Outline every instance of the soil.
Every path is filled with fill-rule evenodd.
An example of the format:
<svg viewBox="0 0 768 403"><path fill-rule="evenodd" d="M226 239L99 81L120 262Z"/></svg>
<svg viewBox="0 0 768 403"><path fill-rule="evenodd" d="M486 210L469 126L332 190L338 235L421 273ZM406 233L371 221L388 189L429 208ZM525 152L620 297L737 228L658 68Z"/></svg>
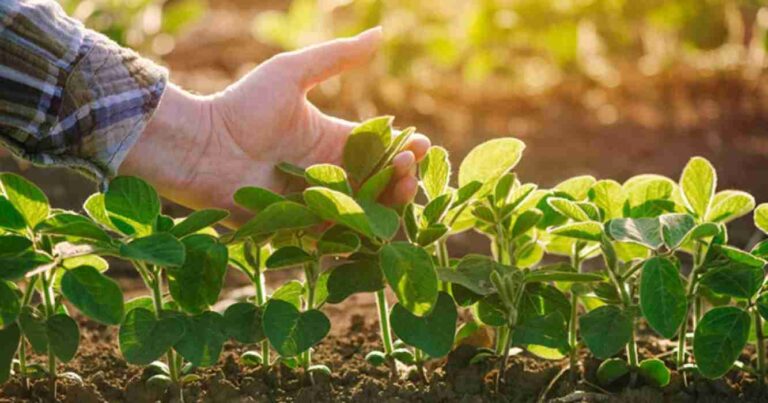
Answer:
<svg viewBox="0 0 768 403"><path fill-rule="evenodd" d="M570 382L566 360L546 361L519 350L509 358L504 380L498 393L495 388L497 362L492 360L471 364L471 360L479 347L467 343L457 347L448 357L430 362L424 370L429 381L422 380L416 371L401 366L399 379L392 381L387 366L374 367L363 359L370 350L381 349L376 321L354 314L349 322L316 347L312 360L333 369L330 377L316 375L314 385L307 380L301 370L291 370L285 367L273 367L268 371L261 367L246 367L238 364L238 357L249 347L226 343L219 365L194 371L201 378L184 386L185 402L411 402L533 402L538 400L556 402L764 402L767 395L762 395L754 377L735 371L717 381L689 378L686 386L679 374L673 373L671 383L663 389L639 383L628 389L629 378L623 379L607 390L597 386L595 374L599 362L583 353L582 382ZM59 373L73 372L81 376L82 382L70 376L61 377L58 386L58 401L75 403L108 402L179 402L175 387L165 391L149 388L146 383L151 371L124 363L116 347L116 330L82 320L82 335L80 352L74 360L59 367ZM39 402L48 400L48 383L46 379L32 380L30 390L25 389L17 376L0 388L0 402ZM658 341L650 335L639 340L640 356L669 359L671 343ZM475 344L484 338L474 338Z"/></svg>

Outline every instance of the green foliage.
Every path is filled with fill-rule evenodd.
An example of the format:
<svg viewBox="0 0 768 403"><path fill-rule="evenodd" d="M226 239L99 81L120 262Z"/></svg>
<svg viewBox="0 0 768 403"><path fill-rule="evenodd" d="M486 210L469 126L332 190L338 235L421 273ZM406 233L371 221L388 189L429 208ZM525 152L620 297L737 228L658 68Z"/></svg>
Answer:
<svg viewBox="0 0 768 403"><path fill-rule="evenodd" d="M608 358L619 352L631 339L633 326L631 316L619 307L614 305L604 305L592 311L581 317L579 325L581 329L583 339L585 343L596 357L600 359Z"/></svg>
<svg viewBox="0 0 768 403"><path fill-rule="evenodd" d="M265 334L274 348L284 357L293 357L305 351L322 340L328 334L331 325L329 319L321 312L317 310L309 310L301 313L294 305L281 300L272 299L267 304L263 317L263 325Z"/></svg>
<svg viewBox="0 0 768 403"><path fill-rule="evenodd" d="M642 312L651 327L658 333L664 337L670 339L674 337L682 322L687 316L688 303L683 283L680 278L678 269L675 264L666 258L655 257L648 260L643 264L639 296Z"/></svg>
<svg viewBox="0 0 768 403"><path fill-rule="evenodd" d="M750 327L750 319L748 313L737 307L716 307L705 314L696 328L693 342L694 355L696 359L697 367L701 374L709 378L718 378L725 374L732 366L741 353L747 341Z"/></svg>
<svg viewBox="0 0 768 403"><path fill-rule="evenodd" d="M417 316L400 304L396 304L392 309L390 319L394 333L406 343L422 350L430 356L435 358L447 355L453 347L457 316L456 307L450 295L441 292L432 311L422 317Z"/></svg>

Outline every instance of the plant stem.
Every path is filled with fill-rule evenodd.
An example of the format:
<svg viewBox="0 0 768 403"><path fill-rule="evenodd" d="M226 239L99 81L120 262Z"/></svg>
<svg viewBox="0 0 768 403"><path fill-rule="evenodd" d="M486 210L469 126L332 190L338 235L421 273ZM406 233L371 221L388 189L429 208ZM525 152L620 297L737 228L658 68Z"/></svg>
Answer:
<svg viewBox="0 0 768 403"><path fill-rule="evenodd" d="M685 364L687 330L688 326L688 319L691 312L690 303L686 310L685 318L681 324L678 334L678 342L676 362L678 369ZM698 278L698 273L702 265L702 247L700 243L697 247L694 257L694 265L690 274L686 294L687 301L691 301L695 291Z"/></svg>
<svg viewBox="0 0 768 403"><path fill-rule="evenodd" d="M509 356L509 352L511 348L512 336L514 330L512 326L503 328L507 330L504 332L506 335L505 340L502 341L504 346L504 350L501 356L500 366L497 374L496 385L496 391L498 394L499 390L501 381L505 380L506 365Z"/></svg>
<svg viewBox="0 0 768 403"><path fill-rule="evenodd" d="M576 381L578 374L578 301L578 296L571 289L571 305L568 337L570 350L569 355L570 377L571 381ZM571 258L571 263L578 273L581 273L581 260L579 255L580 251L579 250L575 250Z"/></svg>
<svg viewBox="0 0 768 403"><path fill-rule="evenodd" d="M436 248L436 252L438 263L442 268L450 268L450 260L447 248L447 239L444 237L437 241ZM450 284L439 280L439 290L448 292L449 290Z"/></svg>
<svg viewBox="0 0 768 403"><path fill-rule="evenodd" d="M762 387L765 383L766 370L764 337L762 319L757 309L753 307L753 313L756 331L756 339L757 366L759 377L758 382Z"/></svg>
<svg viewBox="0 0 768 403"><path fill-rule="evenodd" d="M161 319L161 313L163 309L162 292L162 274L159 269L152 273L145 272L149 281L152 294L152 298L155 310L155 315L157 319ZM166 353L171 380L178 385L179 391L179 398L182 403L184 403L183 388L179 380L179 371L180 369L176 357L175 351L171 348Z"/></svg>
<svg viewBox="0 0 768 403"><path fill-rule="evenodd" d="M23 336L20 341L19 354L19 365L21 378L25 389L29 390L29 381L27 377L27 364L26 360L27 356L26 344L26 340ZM25 289L21 304L22 308L29 305L34 294L36 284L39 278L39 275L35 275L29 280L26 288Z"/></svg>
<svg viewBox="0 0 768 403"><path fill-rule="evenodd" d="M625 309L629 309L632 304L632 297L626 286L620 281L617 272L617 268L610 264L607 264L607 272L617 291L621 297L622 303ZM633 317L632 322L632 331L630 340L627 346L627 354L630 367L634 370L637 368L638 364L637 347L635 337L635 321Z"/></svg>
<svg viewBox="0 0 768 403"><path fill-rule="evenodd" d="M417 371L421 379L425 384L428 381L424 371L424 354L422 350L418 348L414 348L414 359L416 363Z"/></svg>
<svg viewBox="0 0 768 403"><path fill-rule="evenodd" d="M389 316L389 310L384 289L376 291L376 300L377 304L381 336L385 354L386 354L389 364L391 372L391 379L395 379L397 376L397 370L395 362L391 355L394 349L390 327Z"/></svg>
<svg viewBox="0 0 768 403"><path fill-rule="evenodd" d="M316 289L316 282L319 270L318 271L319 263L319 257L313 261L305 265L305 275L308 291L305 309L306 311L314 309L314 301ZM303 353L304 359L303 361L305 370L308 374L311 383L314 384L314 379L311 373L308 372L311 365L311 347Z"/></svg>
<svg viewBox="0 0 768 403"><path fill-rule="evenodd" d="M55 310L52 286L52 278L55 273L55 269L48 273L42 273L42 286L43 300L46 316L46 318L49 318L55 314ZM56 357L49 343L47 350L48 369L49 381L49 390L51 398L54 402L56 399Z"/></svg>
<svg viewBox="0 0 768 403"><path fill-rule="evenodd" d="M245 244L246 250L246 256L248 263L252 268L251 281L255 289L256 305L263 308L266 303L266 293L264 281L264 276L261 265L261 248L249 241ZM270 368L270 350L269 341L265 338L261 343L261 351L264 368Z"/></svg>

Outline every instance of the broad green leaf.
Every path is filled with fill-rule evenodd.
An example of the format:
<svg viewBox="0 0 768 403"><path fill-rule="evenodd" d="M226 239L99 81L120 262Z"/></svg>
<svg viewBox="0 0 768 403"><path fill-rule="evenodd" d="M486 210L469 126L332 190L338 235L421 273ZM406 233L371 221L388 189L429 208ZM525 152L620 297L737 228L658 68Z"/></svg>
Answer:
<svg viewBox="0 0 768 403"><path fill-rule="evenodd" d="M423 249L404 242L393 242L380 249L379 258L380 266L387 281L403 307L418 316L423 316L432 310L437 300L438 294L438 278L431 258L427 252Z"/></svg>
<svg viewBox="0 0 768 403"><path fill-rule="evenodd" d="M627 362L621 358L609 358L601 363L597 370L596 376L599 384L603 386L608 386L610 385L630 372L630 368Z"/></svg>
<svg viewBox="0 0 768 403"><path fill-rule="evenodd" d="M536 240L531 240L519 245L514 252L514 261L519 268L530 268L538 264L544 258L544 249L541 243Z"/></svg>
<svg viewBox="0 0 768 403"><path fill-rule="evenodd" d="M226 247L219 243L211 236L199 234L194 234L183 239L184 248L186 252L186 257L182 266L167 268L169 290L175 302L185 311L192 313L199 313L216 303L222 289L228 261L228 252Z"/></svg>
<svg viewBox="0 0 768 403"><path fill-rule="evenodd" d="M550 233L559 236L584 240L589 241L600 241L603 233L603 226L599 223L590 221L588 222L580 222L572 223L560 226L551 230Z"/></svg>
<svg viewBox="0 0 768 403"><path fill-rule="evenodd" d="M398 303L392 309L390 316L391 325L395 335L408 344L422 350L430 356L435 358L447 355L453 346L457 316L457 311L453 299L447 293L441 292L432 311L421 317L415 315Z"/></svg>
<svg viewBox="0 0 768 403"><path fill-rule="evenodd" d="M451 172L451 166L448 157L448 152L443 148L439 146L432 146L428 151L419 165L419 173L421 181L421 185L428 199L431 200L443 194L447 191Z"/></svg>
<svg viewBox="0 0 768 403"><path fill-rule="evenodd" d="M624 213L624 207L628 199L628 195L625 189L617 182L613 180L600 180L593 184L588 193L589 200L599 207L603 213L604 220L609 220L623 217Z"/></svg>
<svg viewBox="0 0 768 403"><path fill-rule="evenodd" d="M416 239L416 243L420 246L425 247L437 241L450 231L447 226L443 224L437 223L439 224L434 224L420 230Z"/></svg>
<svg viewBox="0 0 768 403"><path fill-rule="evenodd" d="M259 213L270 205L278 202L285 201L284 197L267 189L259 187L244 187L237 190L234 195L233 198L236 204L252 212L257 214Z"/></svg>
<svg viewBox="0 0 768 403"><path fill-rule="evenodd" d="M352 196L352 190L347 178L346 174L342 168L331 164L317 164L307 168L305 172L305 177L308 183L313 186L319 186L328 188Z"/></svg>
<svg viewBox="0 0 768 403"><path fill-rule="evenodd" d="M182 265L185 261L185 251L184 244L168 233L158 233L144 237L135 239L128 243L120 246L120 255L124 258L143 261L152 264L165 267L178 266Z"/></svg>
<svg viewBox="0 0 768 403"><path fill-rule="evenodd" d="M596 180L593 176L587 175L579 176L568 179L555 186L554 190L568 194L573 200L578 201L586 199L590 188L595 184Z"/></svg>
<svg viewBox="0 0 768 403"><path fill-rule="evenodd" d="M16 235L0 235L0 257L10 257L17 256L30 250L32 246L32 242L28 239L24 237Z"/></svg>
<svg viewBox="0 0 768 403"><path fill-rule="evenodd" d="M595 273L582 273L563 271L552 271L535 270L525 274L525 281L530 283L543 282L591 282L604 280L603 276Z"/></svg>
<svg viewBox="0 0 768 403"><path fill-rule="evenodd" d="M686 240L689 233L696 225L695 218L688 214L666 214L659 217L661 228L661 232L662 238L666 246L670 249L675 249L682 245Z"/></svg>
<svg viewBox="0 0 768 403"><path fill-rule="evenodd" d="M0 281L0 329L6 328L14 323L18 317L21 310L20 293L17 287L13 283L1 280Z"/></svg>
<svg viewBox="0 0 768 403"><path fill-rule="evenodd" d="M456 190L456 196L452 208L455 208L463 205L474 198L482 187L482 183L478 181L473 181L462 186Z"/></svg>
<svg viewBox="0 0 768 403"><path fill-rule="evenodd" d="M36 353L41 354L46 354L48 350L48 335L44 316L36 309L30 306L24 306L21 311L18 318L18 323L22 332L22 333L29 342Z"/></svg>
<svg viewBox="0 0 768 403"><path fill-rule="evenodd" d="M366 200L373 201L377 200L386 189L394 173L394 167L390 166L387 166L367 179L360 187L357 193L356 198L359 200Z"/></svg>
<svg viewBox="0 0 768 403"><path fill-rule="evenodd" d="M33 228L47 217L50 211L48 199L41 189L32 183L19 175L11 173L1 173L0 179L6 196L16 209L23 216L26 223L29 228Z"/></svg>
<svg viewBox="0 0 768 403"><path fill-rule="evenodd" d="M316 187L310 187L303 192L305 202L310 209L316 214L322 218L345 226L360 233L365 236L369 237L373 237L373 232L365 211L355 200L343 193L326 188Z"/></svg>
<svg viewBox="0 0 768 403"><path fill-rule="evenodd" d="M396 211L373 201L361 201L360 205L364 211L373 234L380 239L390 240L395 236L400 225L399 217Z"/></svg>
<svg viewBox="0 0 768 403"><path fill-rule="evenodd" d="M606 359L621 351L631 338L633 325L631 316L615 305L604 305L589 312L579 318L579 325L584 342L596 358L601 359Z"/></svg>
<svg viewBox="0 0 768 403"><path fill-rule="evenodd" d="M502 302L498 294L492 294L484 297L477 302L473 307L473 315L484 324L494 327L506 326L507 324L506 312Z"/></svg>
<svg viewBox="0 0 768 403"><path fill-rule="evenodd" d="M137 297L129 300L124 303L124 311L127 313L134 309L141 308L152 311L154 310L154 303L151 297L147 296L140 296L142 297Z"/></svg>
<svg viewBox="0 0 768 403"><path fill-rule="evenodd" d="M24 277L25 274L41 266L51 263L52 260L46 255L34 252L30 250L15 256L0 256L0 280L16 281Z"/></svg>
<svg viewBox="0 0 768 403"><path fill-rule="evenodd" d="M693 350L696 363L701 374L710 379L716 379L726 374L731 368L742 352L747 342L750 328L750 318L748 313L737 307L726 306L713 308L704 315L696 327L693 342Z"/></svg>
<svg viewBox="0 0 768 403"><path fill-rule="evenodd" d="M525 146L523 142L514 138L498 138L483 143L477 146L469 152L460 165L458 178L459 186L464 186L474 181L486 184L493 183L496 179L516 166L520 159Z"/></svg>
<svg viewBox="0 0 768 403"><path fill-rule="evenodd" d="M26 228L26 223L25 219L17 209L6 197L0 196L0 228L8 229L14 231L18 231Z"/></svg>
<svg viewBox="0 0 768 403"><path fill-rule="evenodd" d="M651 328L664 337L670 339L674 337L683 321L687 319L688 306L685 288L681 279L679 270L673 262L666 258L655 257L646 261L643 266L640 288L640 307Z"/></svg>
<svg viewBox="0 0 768 403"><path fill-rule="evenodd" d="M108 325L117 325L121 323L124 313L123 294L118 284L113 280L103 275L96 268L89 266L80 266L66 271L61 280L61 292L77 309L90 318L100 323Z"/></svg>
<svg viewBox="0 0 768 403"><path fill-rule="evenodd" d="M376 167L375 171L379 170L383 167L391 164L392 161L396 155L404 150L410 138L415 132L415 127L408 127L395 135L390 144L384 156L380 160Z"/></svg>
<svg viewBox="0 0 768 403"><path fill-rule="evenodd" d="M101 193L94 193L85 201L83 208L91 219L95 222L115 232L119 232L110 219L106 210L105 203L105 194Z"/></svg>
<svg viewBox="0 0 768 403"><path fill-rule="evenodd" d="M152 311L142 308L137 308L127 312L119 330L119 346L122 353L127 362L138 365L146 365L159 358L169 350L176 342L182 338L185 332L185 321L179 316L167 316L157 319Z"/></svg>
<svg viewBox="0 0 768 403"><path fill-rule="evenodd" d="M531 345L545 347L565 351L568 349L567 321L562 312L555 311L549 313L535 316L528 318L517 326L513 334L513 343L516 345L522 345L527 346Z"/></svg>
<svg viewBox="0 0 768 403"><path fill-rule="evenodd" d="M100 242L107 245L111 242L111 238L106 231L93 222L82 216L75 214L65 213L61 213L52 216L42 221L35 227L35 231L46 234L63 236L66 237L74 242L82 239Z"/></svg>
<svg viewBox="0 0 768 403"><path fill-rule="evenodd" d="M267 303L263 318L264 332L271 344L282 357L293 357L305 351L321 341L329 333L331 325L329 320L322 312L313 309L301 313L293 304L280 300L272 299Z"/></svg>
<svg viewBox="0 0 768 403"><path fill-rule="evenodd" d="M650 359L646 359L640 362L638 370L639 374L650 384L657 387L664 387L669 384L671 377L671 373L662 360L654 358Z"/></svg>
<svg viewBox="0 0 768 403"><path fill-rule="evenodd" d="M747 214L755 208L755 200L753 196L746 192L731 190L726 190L717 193L714 197L711 209L707 212L706 221L715 222L721 222L726 223L743 216Z"/></svg>
<svg viewBox="0 0 768 403"><path fill-rule="evenodd" d="M296 280L290 280L282 285L271 295L271 299L276 299L288 302L295 306L297 309L301 307L301 299L304 294L304 288L302 283Z"/></svg>
<svg viewBox="0 0 768 403"><path fill-rule="evenodd" d="M670 199L676 190L677 185L670 179L659 175L647 174L643 174L631 178L624 183L623 187L626 192L628 197L630 217L636 218L647 217L654 217L664 212L673 210L675 203Z"/></svg>
<svg viewBox="0 0 768 403"><path fill-rule="evenodd" d="M356 293L367 292L375 292L384 288L384 280L382 272L376 260L372 259L362 259L338 266L332 269L328 278L327 285L328 295L326 301L331 304L336 304L341 302L350 296Z"/></svg>
<svg viewBox="0 0 768 403"><path fill-rule="evenodd" d="M265 338L262 325L263 313L263 308L248 302L239 302L229 306L224 313L224 324L227 335L241 343L248 344L258 343Z"/></svg>
<svg viewBox="0 0 768 403"><path fill-rule="evenodd" d="M762 316L764 320L768 320L768 293L763 293L765 294L760 295L756 302L756 306L760 315Z"/></svg>
<svg viewBox="0 0 768 403"><path fill-rule="evenodd" d="M577 222L591 221L590 217L577 203L563 198L555 197L547 198L547 202L550 206L561 214Z"/></svg>
<svg viewBox="0 0 768 403"><path fill-rule="evenodd" d="M438 273L441 281L447 282L460 285L479 295L488 295L497 291L490 280L490 274L495 270L499 270L500 265L489 257L482 255L470 254L463 257L455 268L439 268Z"/></svg>
<svg viewBox="0 0 768 403"><path fill-rule="evenodd" d="M217 209L202 209L194 212L172 227L169 232L177 238L181 238L211 226L228 217L230 213L225 210Z"/></svg>
<svg viewBox="0 0 768 403"><path fill-rule="evenodd" d="M372 174L374 169L385 155L392 141L392 130L391 126L393 118L388 116L371 119L365 122L353 129L348 138L344 147L343 154L343 165L349 176L359 183Z"/></svg>
<svg viewBox="0 0 768 403"><path fill-rule="evenodd" d="M56 357L62 362L66 363L73 359L77 351L79 344L80 333L77 323L70 317L65 314L56 314L46 319L46 332L50 347Z"/></svg>
<svg viewBox="0 0 768 403"><path fill-rule="evenodd" d="M508 203L507 202L512 189L520 186L520 183L515 173L509 172L499 177L495 184L493 192L493 199L496 207L501 207Z"/></svg>
<svg viewBox="0 0 768 403"><path fill-rule="evenodd" d="M0 328L0 384L3 384L9 380L11 373L12 364L20 343L21 335L18 325L12 323L12 325L4 328Z"/></svg>
<svg viewBox="0 0 768 403"><path fill-rule="evenodd" d="M271 234L281 230L295 230L315 226L323 221L306 207L295 202L289 201L274 202L265 208L253 218L247 222L235 232L234 239L239 240L258 235Z"/></svg>
<svg viewBox="0 0 768 403"><path fill-rule="evenodd" d="M206 367L211 366L217 363L224 343L227 338L225 331L225 321L221 314L215 312L207 311L200 314L184 318L186 330L184 334L174 345L174 349L183 357L197 367Z"/></svg>
<svg viewBox="0 0 768 403"><path fill-rule="evenodd" d="M122 176L112 180L104 197L104 206L112 223L122 232L129 235L145 236L151 234L157 217L160 213L161 206L159 196L153 187L139 178L126 176Z"/></svg>
<svg viewBox="0 0 768 403"><path fill-rule="evenodd" d="M354 233L340 226L335 226L325 232L318 241L317 246L317 250L320 255L336 255L353 253L359 249L361 244L360 238Z"/></svg>
<svg viewBox="0 0 768 403"><path fill-rule="evenodd" d="M755 267L733 261L731 263L722 265L708 269L699 282L714 292L736 298L751 299L760 289L764 281L764 270L760 267Z"/></svg>
<svg viewBox="0 0 768 403"><path fill-rule="evenodd" d="M530 229L535 227L538 222L543 218L543 214L539 209L533 208L523 212L515 218L510 235L511 240L514 240L526 234Z"/></svg>
<svg viewBox="0 0 768 403"><path fill-rule="evenodd" d="M714 168L709 161L701 157L692 157L684 169L680 179L680 185L682 192L683 200L690 211L698 217L702 219L707 216L712 200L714 196L717 182L717 176Z"/></svg>
<svg viewBox="0 0 768 403"><path fill-rule="evenodd" d="M304 179L305 173L305 169L297 165L287 162L281 162L277 164L276 163L275 168L284 173L288 175Z"/></svg>
<svg viewBox="0 0 768 403"><path fill-rule="evenodd" d="M424 208L422 215L422 221L427 226L436 223L441 222L452 204L453 198L452 192L447 194L441 195L431 200Z"/></svg>
<svg viewBox="0 0 768 403"><path fill-rule="evenodd" d="M768 234L768 203L761 203L754 211L754 225L764 233Z"/></svg>
<svg viewBox="0 0 768 403"><path fill-rule="evenodd" d="M548 199L558 197L567 199L571 197L566 193L553 191L548 191L541 196L535 206L535 207L541 211L544 215L537 225L537 228L542 229L559 226L567 223L568 218L548 204Z"/></svg>
<svg viewBox="0 0 768 403"><path fill-rule="evenodd" d="M266 261L266 267L270 269L278 269L292 267L313 261L315 258L300 248L295 246L285 246L273 252Z"/></svg>
<svg viewBox="0 0 768 403"><path fill-rule="evenodd" d="M612 220L607 223L607 230L609 234L614 240L622 242L633 242L647 247L651 249L657 249L663 245L660 222L658 218L621 218Z"/></svg>

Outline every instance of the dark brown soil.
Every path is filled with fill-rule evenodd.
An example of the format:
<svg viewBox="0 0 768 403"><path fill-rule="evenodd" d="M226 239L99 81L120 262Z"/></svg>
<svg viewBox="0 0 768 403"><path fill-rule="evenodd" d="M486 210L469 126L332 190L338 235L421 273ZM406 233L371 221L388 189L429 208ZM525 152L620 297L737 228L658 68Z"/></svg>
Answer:
<svg viewBox="0 0 768 403"><path fill-rule="evenodd" d="M458 346L447 358L431 362L426 369L428 381L422 381L415 372L406 368L400 368L401 378L390 382L390 372L384 367L373 367L364 360L365 353L380 347L377 322L355 314L349 323L318 346L314 354L315 362L327 365L333 372L330 378L316 376L314 386L298 371L276 367L267 372L263 367L248 368L238 364L238 357L247 347L228 343L219 364L215 367L195 370L201 379L185 386L184 394L186 402L411 402L534 402L540 399L556 402L738 402L765 402L754 378L743 373L733 371L726 378L715 381L689 378L687 387L676 372L670 385L661 389L639 383L632 388L627 387L629 380L625 378L608 391L596 386L595 372L599 361L583 355L585 381L573 383L568 380L567 361L546 361L523 352L512 355L507 366L505 381L497 394L495 390L496 363L492 361L469 364L478 347L467 345ZM83 336L79 353L75 360L59 368L60 372L73 371L83 378L83 383L67 378L61 379L58 386L59 400L72 403L109 402L178 402L175 390L151 390L144 382L150 375L139 367L128 365L123 361L116 347L115 330L83 322ZM25 390L19 378L15 377L0 389L0 402L31 402L48 401L47 380L32 380L30 390ZM649 337L640 341L641 355L646 356L670 357L666 352L669 345Z"/></svg>

